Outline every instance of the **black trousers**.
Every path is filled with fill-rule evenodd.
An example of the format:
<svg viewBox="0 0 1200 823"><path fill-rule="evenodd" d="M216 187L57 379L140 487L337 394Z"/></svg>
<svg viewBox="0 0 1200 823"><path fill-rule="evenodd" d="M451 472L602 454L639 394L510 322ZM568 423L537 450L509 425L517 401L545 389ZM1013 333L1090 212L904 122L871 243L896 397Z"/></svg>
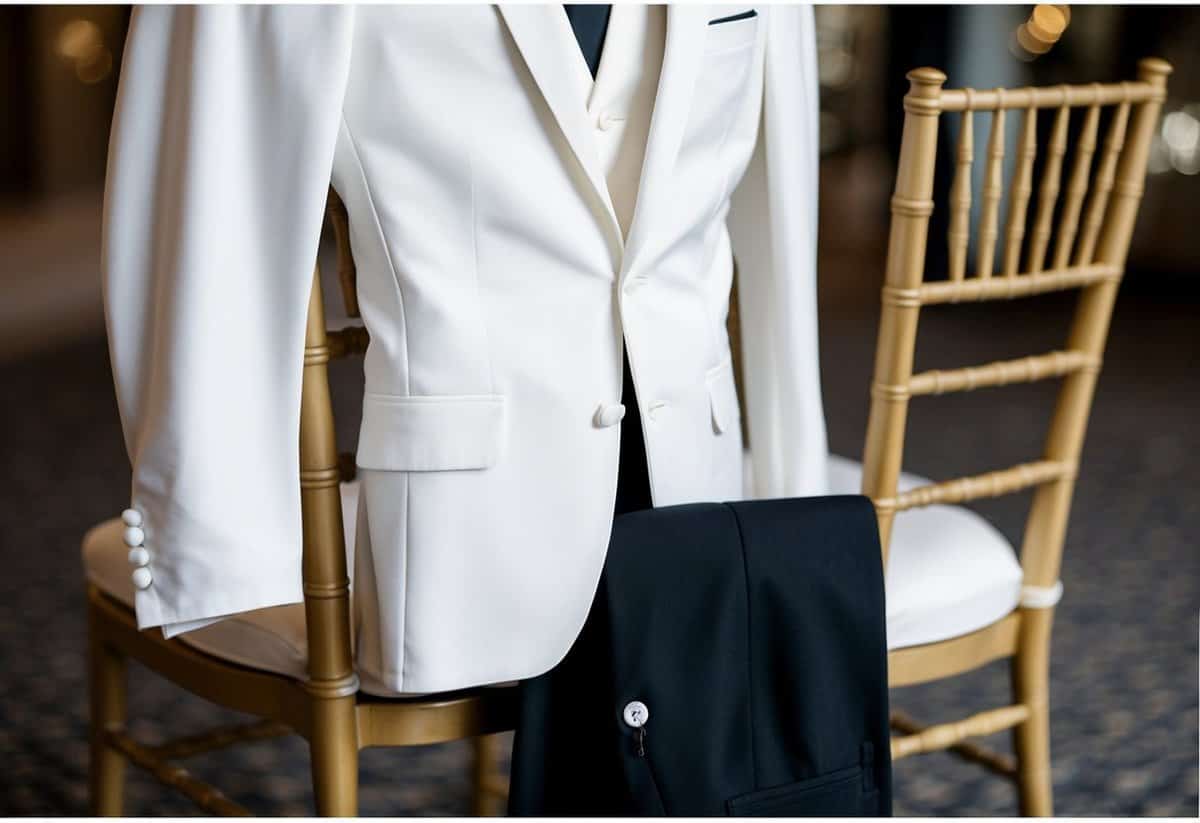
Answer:
<svg viewBox="0 0 1200 823"><path fill-rule="evenodd" d="M635 806L630 795L593 797L595 785L624 786L621 762L611 750L581 751L573 763L553 764L545 762L546 751L563 751L568 738L581 732L579 726L547 728L542 721L555 713L547 711L548 702L565 693L562 684L567 677L574 687L570 690L582 705L605 705L611 702L610 677L599 676L585 656L573 653L576 648L595 648L598 636L608 631L603 616L590 613L574 648L553 671L558 684L552 689L549 673L521 682L517 726L512 757L515 793L510 795L509 814L580 814L582 796L588 798L583 804L590 814L629 815ZM617 491L613 515L651 508L650 486L638 403L627 356L624 360L622 399L627 411L622 421ZM589 718L581 713L579 722L608 722L601 713ZM543 774L546 785L534 786ZM520 796L523 790L530 790L533 796ZM597 600L604 601L604 591L599 592ZM536 781L527 779L527 775L539 775Z"/></svg>

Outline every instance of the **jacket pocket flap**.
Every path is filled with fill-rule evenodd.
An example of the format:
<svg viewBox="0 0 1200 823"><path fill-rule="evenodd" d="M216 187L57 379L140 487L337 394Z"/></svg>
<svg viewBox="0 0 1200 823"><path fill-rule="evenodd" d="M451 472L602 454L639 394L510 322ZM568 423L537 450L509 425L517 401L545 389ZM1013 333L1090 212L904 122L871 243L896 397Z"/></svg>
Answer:
<svg viewBox="0 0 1200 823"><path fill-rule="evenodd" d="M706 381L710 403L712 425L715 433L720 434L734 426L740 417L740 410L731 358L726 360L706 373Z"/></svg>
<svg viewBox="0 0 1200 823"><path fill-rule="evenodd" d="M505 399L503 395L435 395L405 396L365 393L356 463L362 468L389 471L438 471L488 468L498 461L504 444Z"/></svg>

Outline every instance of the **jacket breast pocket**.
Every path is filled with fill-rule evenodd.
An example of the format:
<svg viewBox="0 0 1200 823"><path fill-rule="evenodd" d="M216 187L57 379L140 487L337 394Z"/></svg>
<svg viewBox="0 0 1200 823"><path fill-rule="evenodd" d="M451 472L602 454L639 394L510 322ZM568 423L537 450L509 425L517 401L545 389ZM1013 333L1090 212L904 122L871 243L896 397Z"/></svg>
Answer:
<svg viewBox="0 0 1200 823"><path fill-rule="evenodd" d="M759 84L753 81L757 69L761 74L761 61L755 57L760 53L755 44L759 41L758 16L708 26L696 87L677 157L677 179L676 196L683 202L695 204L696 215L716 215L733 167L725 160L725 146L731 134L742 136L745 130L757 127L758 118L749 116L756 102L755 91ZM683 208L681 214L694 214L691 209Z"/></svg>
<svg viewBox="0 0 1200 823"><path fill-rule="evenodd" d="M709 21L705 42L705 51L709 53L736 49L753 43L756 39L758 24L758 15L754 9L739 11L735 11Z"/></svg>
<svg viewBox="0 0 1200 823"><path fill-rule="evenodd" d="M860 764L794 783L754 792L730 799L726 804L728 813L733 816L752 817L837 817L841 816L878 815L878 790L864 783L864 769Z"/></svg>
<svg viewBox="0 0 1200 823"><path fill-rule="evenodd" d="M501 458L506 438L506 404L504 395L436 395L406 396L369 393L365 395L356 461L362 469L390 471L438 471L484 469L494 465Z"/></svg>

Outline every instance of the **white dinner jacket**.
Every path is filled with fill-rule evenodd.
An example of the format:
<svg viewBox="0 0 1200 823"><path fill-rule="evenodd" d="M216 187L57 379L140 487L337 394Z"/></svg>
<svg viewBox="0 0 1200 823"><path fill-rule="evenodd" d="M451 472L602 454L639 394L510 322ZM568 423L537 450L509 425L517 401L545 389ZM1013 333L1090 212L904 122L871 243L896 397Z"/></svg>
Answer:
<svg viewBox="0 0 1200 823"><path fill-rule="evenodd" d="M561 6L151 6L135 13L126 49L109 160L103 251L110 348L144 550L134 554L137 624L175 634L232 614L302 600L298 430L305 315L327 187L331 180L348 208L362 317L371 335L357 460L361 485L354 578L358 669L366 689L383 692L433 692L535 676L559 662L580 630L595 591L610 536L621 430L622 346L627 347L642 419L653 501L656 506L742 497L742 432L725 323L732 275L731 249L738 259L746 402L757 496L817 495L825 490L826 443L818 376L815 282L817 85L811 9L762 5L755 16L709 25L750 6L670 6L663 56L628 237L621 230L595 140L611 111L592 111L566 67L581 56Z"/></svg>

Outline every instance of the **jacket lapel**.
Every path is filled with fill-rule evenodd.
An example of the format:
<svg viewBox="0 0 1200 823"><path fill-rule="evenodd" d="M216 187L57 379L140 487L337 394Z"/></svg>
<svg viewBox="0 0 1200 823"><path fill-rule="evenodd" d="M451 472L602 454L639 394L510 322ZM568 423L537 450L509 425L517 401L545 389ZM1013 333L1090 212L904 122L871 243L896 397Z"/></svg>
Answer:
<svg viewBox="0 0 1200 823"><path fill-rule="evenodd" d="M657 89L632 221L624 250L622 271L628 271L644 247L657 211L669 207L670 179L688 117L703 54L709 7L696 4L672 4L667 7L667 24L663 63ZM623 235L611 200L588 112L569 67L579 60L578 45L560 5L496 4L521 54L591 186L606 210L608 223L619 245Z"/></svg>
<svg viewBox="0 0 1200 823"><path fill-rule="evenodd" d="M664 208L669 208L670 180L690 111L702 57L709 9L706 5L682 4L668 4L665 50L648 136L637 196L622 268L623 273L628 272L644 249L656 215Z"/></svg>
<svg viewBox="0 0 1200 823"><path fill-rule="evenodd" d="M578 44L560 4L535 4L531 5L502 3L497 6L528 68L593 190L606 210L611 229L620 245L622 234L610 196L596 143L592 124L588 118L585 97L580 94L574 71L581 58Z"/></svg>

